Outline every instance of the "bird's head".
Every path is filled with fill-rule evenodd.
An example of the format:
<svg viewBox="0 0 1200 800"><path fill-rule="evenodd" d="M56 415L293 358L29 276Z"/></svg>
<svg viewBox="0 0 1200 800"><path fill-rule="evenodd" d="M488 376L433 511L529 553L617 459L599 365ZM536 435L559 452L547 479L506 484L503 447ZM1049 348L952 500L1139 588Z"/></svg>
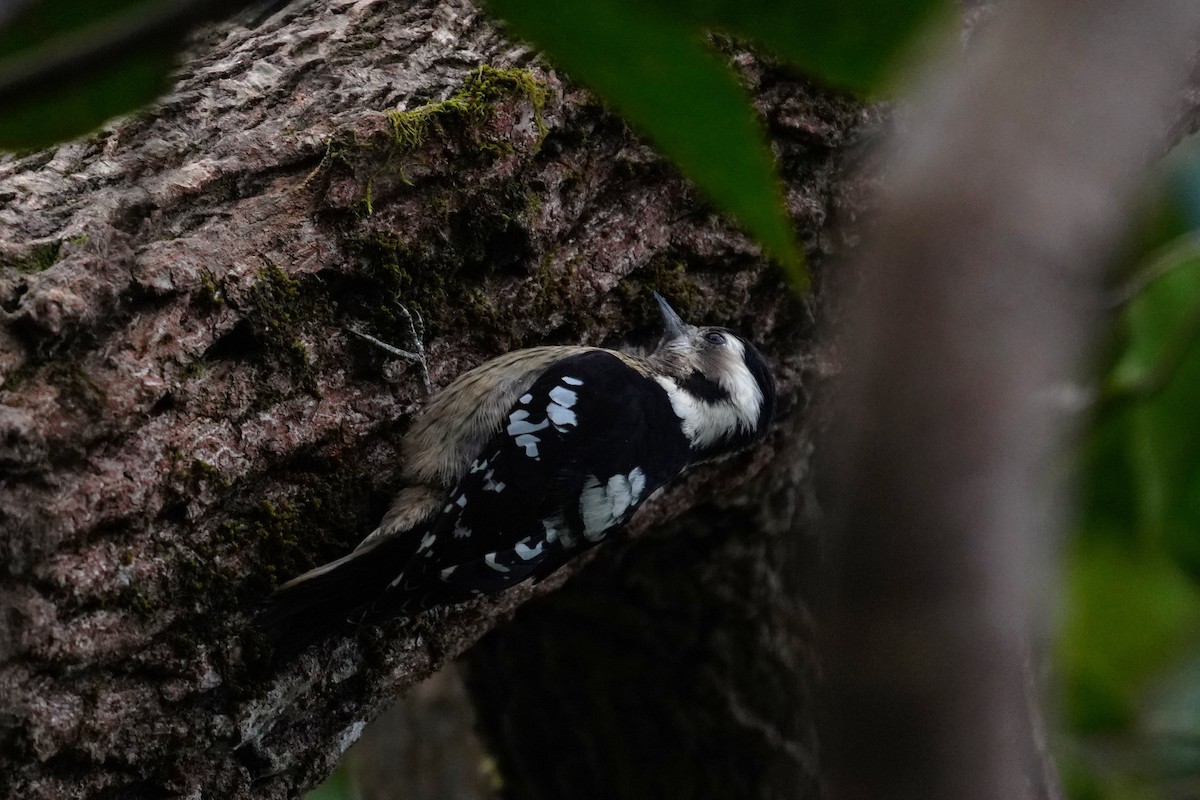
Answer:
<svg viewBox="0 0 1200 800"><path fill-rule="evenodd" d="M760 352L750 341L725 328L686 324L657 291L654 295L664 323L664 333L650 359L661 381L670 381L679 390L671 399L676 411L683 421L695 448L720 453L738 450L764 437L773 415L776 392L775 383ZM664 383L670 394L671 387Z"/></svg>

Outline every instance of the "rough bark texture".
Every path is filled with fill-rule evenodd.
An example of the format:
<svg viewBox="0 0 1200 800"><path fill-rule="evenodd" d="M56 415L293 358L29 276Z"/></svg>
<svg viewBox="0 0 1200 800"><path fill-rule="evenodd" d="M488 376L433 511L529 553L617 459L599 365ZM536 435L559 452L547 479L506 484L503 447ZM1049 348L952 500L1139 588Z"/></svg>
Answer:
<svg viewBox="0 0 1200 800"><path fill-rule="evenodd" d="M0 159L0 758L0 795L25 797L292 797L327 774L367 722L393 699L477 641L532 595L553 592L574 569L494 600L355 633L273 670L249 618L278 581L343 553L373 527L398 484L397 439L421 395L419 381L345 332L353 326L400 345L408 333L398 303L421 313L434 385L501 351L539 343L617 344L653 333L651 287L669 296L688 317L734 326L765 343L785 396L780 432L757 453L698 471L643 512L632 537L716 496L743 497L743 504L680 521L676 536L609 548L568 597L600 616L609 574L645 589L600 642L630 635L651 639L660 613L705 613L747 630L729 640L705 633L699 617L679 619L680 634L704 659L673 659L695 704L722 701L710 711L664 699L653 713L664 731L681 731L694 712L715 732L732 719L747 751L763 743L762 768L781 787L812 787L812 736L804 718L812 663L791 661L808 635L787 566L797 550L766 501L781 502L790 521L806 432L802 391L829 369L808 344L813 311L793 299L754 247L596 102L499 34L475 8L459 2L334 0L289 6L256 25L235 21L210 29L197 41L170 96L158 107L47 152ZM831 248L829 218L854 188L839 181L843 156L873 119L850 101L812 91L787 73L737 55L779 151L795 223L817 265ZM478 655L477 696L495 695L505 670L521 667L515 645L556 626L533 607ZM776 708L761 687L768 677L796 707ZM501 762L519 786L528 772L501 746ZM701 758L722 743L696 735L699 749L670 754ZM737 765L723 764L722 779L695 792L729 788ZM760 662L750 647L769 647L774 655Z"/></svg>

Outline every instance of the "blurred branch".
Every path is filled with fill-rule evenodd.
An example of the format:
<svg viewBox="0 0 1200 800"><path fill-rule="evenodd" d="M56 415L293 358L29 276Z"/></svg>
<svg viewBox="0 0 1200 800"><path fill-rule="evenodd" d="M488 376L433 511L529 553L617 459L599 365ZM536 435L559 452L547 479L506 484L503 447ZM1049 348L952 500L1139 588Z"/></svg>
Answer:
<svg viewBox="0 0 1200 800"><path fill-rule="evenodd" d="M1193 232L1189 232L1167 243L1147 259L1145 265L1141 267L1115 291L1112 300L1113 305L1118 308L1129 304L1156 282L1182 267L1195 262L1200 256L1200 236Z"/></svg>
<svg viewBox="0 0 1200 800"><path fill-rule="evenodd" d="M135 53L173 47L193 28L201 23L222 17L240 9L261 4L262 0L175 0L159 4L153 12L139 7L111 19L43 45L28 56L16 55L0 63L0 107L29 99L53 88L57 84L90 74ZM23 7L14 12L0 11L0 22L18 20Z"/></svg>
<svg viewBox="0 0 1200 800"><path fill-rule="evenodd" d="M1196 300L1178 320L1171 336L1161 345L1158 356L1152 368L1140 375L1136 380L1106 387L1100 398L1102 408L1106 409L1121 403L1144 401L1160 394L1178 373L1179 369L1200 339L1200 300Z"/></svg>
<svg viewBox="0 0 1200 800"><path fill-rule="evenodd" d="M1024 709L1031 738L1030 758L1026 768L1032 790L1028 794L1030 800L1064 800L1066 796L1060 782L1045 717L1042 711L1044 692L1044 680L1040 678L1038 668L1039 660L1032 648L1028 648L1022 663L1024 679Z"/></svg>
<svg viewBox="0 0 1200 800"><path fill-rule="evenodd" d="M36 0L7 0L4 4L0 6L0 25L4 25L10 20L15 18L27 8L33 4Z"/></svg>
<svg viewBox="0 0 1200 800"><path fill-rule="evenodd" d="M838 478L842 514L831 676L838 736L832 745L833 797L1010 798L1057 795L1041 772L1027 709L1023 662L1035 613L1053 597L1051 546L1061 511L1053 468L1071 422L1054 391L1078 376L1104 311L1104 272L1148 160L1163 147L1193 61L1200 8L1188 0L1143 4L1111 0L1088 4L1033 0L1008 4L979 35L965 65L937 64L912 127L895 145L891 184L874 237L857 259L865 284L848 302L850 371L838 407L841 451Z"/></svg>

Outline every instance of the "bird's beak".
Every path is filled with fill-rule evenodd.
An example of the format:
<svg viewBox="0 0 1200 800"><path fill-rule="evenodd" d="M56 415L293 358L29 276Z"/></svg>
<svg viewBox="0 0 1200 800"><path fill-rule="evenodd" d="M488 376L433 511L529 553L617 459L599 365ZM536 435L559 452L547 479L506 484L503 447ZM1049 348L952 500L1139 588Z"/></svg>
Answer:
<svg viewBox="0 0 1200 800"><path fill-rule="evenodd" d="M674 310L659 293L654 291L653 295L658 305L664 324L664 341L674 340L687 334L688 327Z"/></svg>

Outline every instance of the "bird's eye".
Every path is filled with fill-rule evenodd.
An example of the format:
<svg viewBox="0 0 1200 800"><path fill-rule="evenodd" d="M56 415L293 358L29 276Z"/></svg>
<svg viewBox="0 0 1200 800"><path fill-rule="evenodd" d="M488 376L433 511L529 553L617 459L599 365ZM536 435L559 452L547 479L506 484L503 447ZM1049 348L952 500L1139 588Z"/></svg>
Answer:
<svg viewBox="0 0 1200 800"><path fill-rule="evenodd" d="M724 344L726 340L723 334L715 331L711 331L705 335L706 340L711 343L717 345Z"/></svg>

